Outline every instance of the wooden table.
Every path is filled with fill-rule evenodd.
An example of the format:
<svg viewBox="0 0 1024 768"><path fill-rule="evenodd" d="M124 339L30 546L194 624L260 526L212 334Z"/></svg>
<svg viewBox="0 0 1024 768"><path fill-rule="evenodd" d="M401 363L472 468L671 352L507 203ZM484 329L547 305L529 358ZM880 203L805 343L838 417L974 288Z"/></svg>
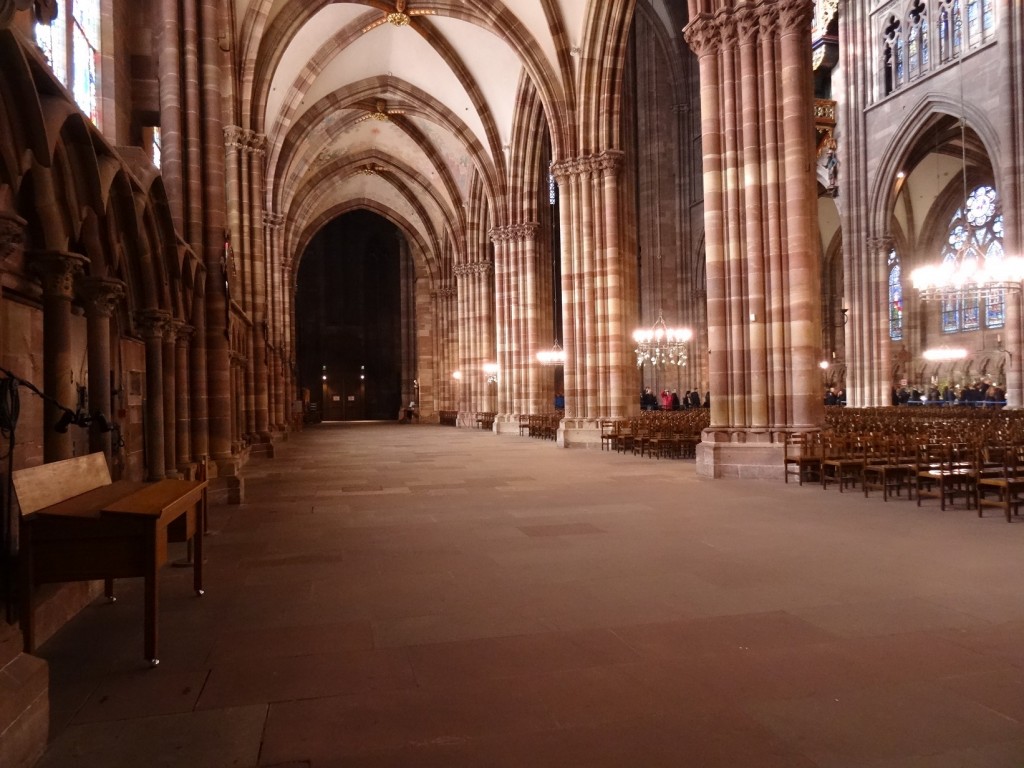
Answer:
<svg viewBox="0 0 1024 768"><path fill-rule="evenodd" d="M112 579L143 576L144 580L144 655L153 667L158 664L158 569L167 561L167 542L193 540L194 544L194 570L193 587L198 595L203 595L203 532L206 509L206 480L165 479L150 484L126 481L110 483L41 509L23 518L21 547L22 557L22 613L26 652L34 651L35 628L34 611L34 587L39 584L104 579L108 598L113 596Z"/></svg>

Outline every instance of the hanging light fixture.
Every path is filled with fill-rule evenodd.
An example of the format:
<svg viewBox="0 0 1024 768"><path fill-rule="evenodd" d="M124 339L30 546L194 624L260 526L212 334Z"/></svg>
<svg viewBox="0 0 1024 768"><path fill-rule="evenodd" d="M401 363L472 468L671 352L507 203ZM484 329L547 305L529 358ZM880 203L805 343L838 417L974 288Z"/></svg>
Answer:
<svg viewBox="0 0 1024 768"><path fill-rule="evenodd" d="M669 328L660 310L658 318L652 327L645 329L637 329L633 334L633 339L636 344L635 352L638 368L648 363L656 366L673 365L682 366L686 365L688 354L688 343L693 334L690 328Z"/></svg>
<svg viewBox="0 0 1024 768"><path fill-rule="evenodd" d="M983 300L990 297L999 298L1007 292L1020 292L1024 278L1024 258L1016 257L988 258L978 251L969 231L963 232L956 243L956 256L937 265L927 265L911 271L910 278L922 301L936 301L955 302L963 300ZM963 67L965 52L961 48L959 65L961 110L960 122L963 198L962 207L963 217L970 222L973 210L984 201L975 201L968 191L966 148L966 116Z"/></svg>
<svg viewBox="0 0 1024 768"><path fill-rule="evenodd" d="M541 365L550 365L555 366L564 364L566 360L566 353L556 339L556 341L550 350L545 350L537 353L536 358Z"/></svg>

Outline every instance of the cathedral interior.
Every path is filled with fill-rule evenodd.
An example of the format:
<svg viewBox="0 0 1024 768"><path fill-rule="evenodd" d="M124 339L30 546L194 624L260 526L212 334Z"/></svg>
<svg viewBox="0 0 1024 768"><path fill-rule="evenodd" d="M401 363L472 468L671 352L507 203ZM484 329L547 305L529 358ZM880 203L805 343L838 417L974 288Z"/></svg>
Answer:
<svg viewBox="0 0 1024 768"><path fill-rule="evenodd" d="M1024 401L1022 322L1024 184L1024 8L1012 0L500 0L0 0L0 427L5 443L0 654L0 765L33 765L46 747L52 679L24 635L24 587L35 578L24 549L26 501L9 490L17 472L102 453L112 483L200 482L212 508L245 507L249 471L269 472L291 439L335 422L395 422L489 432L495 444L519 438L533 418L545 422L557 448L603 450L607 424L640 419L644 391L677 395L697 432L681 466L706 482L782 482L792 444L818 437L840 421L892 412L1002 414L1000 441L1020 440L1013 414ZM46 643L104 591L96 579L40 586L32 619L36 643Z"/></svg>

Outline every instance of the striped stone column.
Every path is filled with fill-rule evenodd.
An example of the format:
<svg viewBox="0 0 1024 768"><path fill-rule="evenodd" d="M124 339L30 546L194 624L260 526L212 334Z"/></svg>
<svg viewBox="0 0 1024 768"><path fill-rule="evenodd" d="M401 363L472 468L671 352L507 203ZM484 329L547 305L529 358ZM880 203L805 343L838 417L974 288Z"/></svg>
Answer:
<svg viewBox="0 0 1024 768"><path fill-rule="evenodd" d="M494 289L491 282L493 268L489 260L481 260L455 266L452 270L457 280L458 302L458 329L459 369L462 375L459 385L461 394L460 415L464 412L467 419L479 411L494 411L499 407L500 399L499 389L503 377L501 371L505 363L504 352L501 342L495 347L493 325ZM499 369L499 378L496 385L487 383L487 374L483 371L484 363L497 362ZM499 281L495 275L496 286Z"/></svg>
<svg viewBox="0 0 1024 768"><path fill-rule="evenodd" d="M187 0L184 4L186 21L193 12L198 12L197 43L199 68L196 91L203 130L192 135L205 137L201 145L201 163L195 162L202 174L202 187L207 193L189 200L190 209L198 205L202 247L196 251L203 254L206 267L205 308L206 383L208 392L207 411L210 455L218 463L217 474L233 473L235 469L232 451L231 426L235 405L231 390L228 333L228 299L225 287L225 253L224 236L226 224L225 198L225 155L221 111L223 101L218 34L221 27L217 0Z"/></svg>
<svg viewBox="0 0 1024 768"><path fill-rule="evenodd" d="M863 249L854 249L845 261L845 275L844 286L847 295L844 306L855 307L854 326L859 331L847 337L847 402L858 407L873 407L891 404L893 356L888 324L888 256L895 242L890 234L868 237ZM925 317L926 307L918 303L917 297L908 291L906 316Z"/></svg>
<svg viewBox="0 0 1024 768"><path fill-rule="evenodd" d="M279 431L287 430L289 423L290 405L286 384L287 367L286 346L286 318L284 310L284 297L285 275L282 256L284 215L273 212L264 212L264 222L266 229L267 261L267 305L268 321L271 332L270 344L273 350L271 377L273 388L270 422L273 428Z"/></svg>
<svg viewBox="0 0 1024 768"><path fill-rule="evenodd" d="M126 285L120 280L98 277L84 277L78 287L79 296L84 308L87 322L87 339L89 370L88 381L89 412L94 418L89 431L89 452L101 451L106 455L108 466L112 467L111 432L102 430L95 417L101 414L109 421L113 420L110 379L111 371L110 319L118 305L126 297Z"/></svg>
<svg viewBox="0 0 1024 768"><path fill-rule="evenodd" d="M175 425L176 435L175 442L177 471L186 476L193 458L191 446L190 423L190 385L189 381L190 361L190 344L195 331L194 326L179 321L175 326L175 388L176 392L175 415Z"/></svg>
<svg viewBox="0 0 1024 768"><path fill-rule="evenodd" d="M698 450L698 473L705 476L752 476L781 477L783 445L788 433L820 429L824 417L820 387L821 293L816 214L810 48L811 0L763 0L756 4L717 1L691 5L691 21L683 32L700 65L707 280L708 332L711 423Z"/></svg>
<svg viewBox="0 0 1024 768"><path fill-rule="evenodd" d="M626 260L621 248L619 185L623 154L615 149L555 163L552 169L559 186L561 204L563 345L566 352L565 377L566 418L559 432L559 444L566 446L599 442L599 419L626 417L629 402L626 387L628 366L633 363L626 342L624 295Z"/></svg>
<svg viewBox="0 0 1024 768"><path fill-rule="evenodd" d="M42 279L43 329L43 390L50 398L44 404L44 461L48 462L71 458L73 446L72 435L68 430L59 433L53 428L65 413L61 407L74 408L77 402L70 334L71 326L71 305L75 291L75 281L84 271L89 262L87 258L79 254L57 251L37 251L29 254L31 267Z"/></svg>
<svg viewBox="0 0 1024 768"><path fill-rule="evenodd" d="M166 478L179 478L178 468L177 435L177 386L178 378L176 369L177 361L177 328L181 322L169 317L163 327L162 350L162 373L164 460L164 471Z"/></svg>
<svg viewBox="0 0 1024 768"><path fill-rule="evenodd" d="M146 453L146 479L152 481L165 478L165 442L164 438L165 422L163 345L165 329L170 319L169 314L164 310L149 309L136 312L136 322L145 345L145 356L146 364L144 413L146 421L144 438Z"/></svg>

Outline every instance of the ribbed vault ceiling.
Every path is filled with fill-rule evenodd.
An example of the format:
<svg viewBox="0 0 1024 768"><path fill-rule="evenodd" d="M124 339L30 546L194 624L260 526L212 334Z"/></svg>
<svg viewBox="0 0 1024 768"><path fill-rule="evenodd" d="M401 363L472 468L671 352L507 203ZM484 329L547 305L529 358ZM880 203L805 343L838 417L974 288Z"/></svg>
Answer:
<svg viewBox="0 0 1024 768"><path fill-rule="evenodd" d="M269 208L286 216L293 246L306 239L330 212L352 207L353 201L372 201L375 209L387 211L414 240L434 246L462 228L472 180L477 176L487 198L496 207L505 192L516 102L523 78L529 80L544 106L556 150L571 151L576 83L591 5L600 8L604 3L585 0L326 0L234 0L235 39L241 66L242 89L237 95L244 124L267 137L267 183ZM663 0L651 3L669 35L679 35L679 12L667 10ZM401 27L388 22L388 14L404 13L409 23Z"/></svg>

